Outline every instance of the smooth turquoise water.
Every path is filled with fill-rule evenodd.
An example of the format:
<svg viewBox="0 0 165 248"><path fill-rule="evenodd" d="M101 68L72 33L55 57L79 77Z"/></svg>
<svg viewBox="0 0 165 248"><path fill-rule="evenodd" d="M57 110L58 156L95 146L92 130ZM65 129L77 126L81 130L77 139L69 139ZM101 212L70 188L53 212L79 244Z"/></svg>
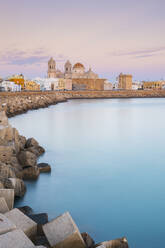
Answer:
<svg viewBox="0 0 165 248"><path fill-rule="evenodd" d="M44 109L33 111L27 113L10 119L10 123L14 126L23 134L27 137L35 137L46 149L46 153L39 161L48 162L52 165L52 174L41 174L39 180L31 183L27 182L28 190L24 198L16 202L16 206L21 205L30 205L37 212L48 212L50 219L66 211L70 212L81 231L86 231L97 241L107 240L116 238L126 235L131 248L153 248L164 247L165 227L165 113L165 99L111 99L107 100L74 100Z"/></svg>

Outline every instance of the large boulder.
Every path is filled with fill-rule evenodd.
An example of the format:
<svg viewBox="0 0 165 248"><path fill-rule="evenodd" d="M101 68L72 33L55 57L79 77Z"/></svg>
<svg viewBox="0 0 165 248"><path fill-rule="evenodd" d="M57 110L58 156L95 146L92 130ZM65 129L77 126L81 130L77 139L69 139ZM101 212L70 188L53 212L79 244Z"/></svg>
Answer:
<svg viewBox="0 0 165 248"><path fill-rule="evenodd" d="M21 151L18 155L18 159L20 163L22 166L22 167L31 166L31 167L36 166L37 160L37 158L35 154L31 152L27 151L23 150L25 151Z"/></svg>
<svg viewBox="0 0 165 248"><path fill-rule="evenodd" d="M47 163L41 163L37 164L38 167L40 171L41 172L51 172L51 166Z"/></svg>
<svg viewBox="0 0 165 248"><path fill-rule="evenodd" d="M45 151L43 147L39 146L35 147L32 147L26 148L26 151L29 151L33 153L38 157L42 155Z"/></svg>
<svg viewBox="0 0 165 248"><path fill-rule="evenodd" d="M33 138L29 138L26 142L25 146L26 150L27 150L33 153L38 157L44 153L45 151L45 149L39 145L39 143Z"/></svg>
<svg viewBox="0 0 165 248"><path fill-rule="evenodd" d="M40 146L39 145L39 144L34 138L31 138L27 139L27 140L25 144L25 148L34 147Z"/></svg>
<svg viewBox="0 0 165 248"><path fill-rule="evenodd" d="M15 196L20 197L24 196L24 195L26 191L26 187L23 181L23 180L16 178L9 178L10 182L11 180L12 187L14 190L14 192Z"/></svg>
<svg viewBox="0 0 165 248"><path fill-rule="evenodd" d="M28 166L30 167L24 168L22 174L23 172L23 179L28 180L33 180L37 179L40 173L39 168L36 166L32 167Z"/></svg>

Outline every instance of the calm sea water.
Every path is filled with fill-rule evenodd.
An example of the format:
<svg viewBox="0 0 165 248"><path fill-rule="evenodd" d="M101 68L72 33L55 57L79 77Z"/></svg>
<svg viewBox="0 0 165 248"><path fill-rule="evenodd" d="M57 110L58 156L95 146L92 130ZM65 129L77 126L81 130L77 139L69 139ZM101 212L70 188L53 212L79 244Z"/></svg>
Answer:
<svg viewBox="0 0 165 248"><path fill-rule="evenodd" d="M165 99L110 99L108 100L73 100L43 109L35 111L30 111L26 114L21 115L10 119L10 123L14 126L23 134L27 137L34 137L45 147L46 151L45 155L40 158L40 161L50 163L52 167L52 174L41 174L38 181L27 183L28 190L24 198L16 202L15 206L30 205L37 212L47 212L50 219L66 211L70 212L81 231L87 231L97 242L117 238L125 235L128 239L131 248L153 248L164 247L165 227Z"/></svg>

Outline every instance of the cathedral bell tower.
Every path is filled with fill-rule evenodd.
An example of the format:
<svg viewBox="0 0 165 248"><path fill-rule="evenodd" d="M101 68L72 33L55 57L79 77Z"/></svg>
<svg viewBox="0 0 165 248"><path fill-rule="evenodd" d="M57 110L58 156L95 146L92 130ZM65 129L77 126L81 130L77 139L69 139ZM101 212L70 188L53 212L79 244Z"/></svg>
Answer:
<svg viewBox="0 0 165 248"><path fill-rule="evenodd" d="M56 65L55 60L51 57L49 61L48 62L48 78L56 78Z"/></svg>
<svg viewBox="0 0 165 248"><path fill-rule="evenodd" d="M72 73L72 65L69 60L65 63L65 77L70 78Z"/></svg>

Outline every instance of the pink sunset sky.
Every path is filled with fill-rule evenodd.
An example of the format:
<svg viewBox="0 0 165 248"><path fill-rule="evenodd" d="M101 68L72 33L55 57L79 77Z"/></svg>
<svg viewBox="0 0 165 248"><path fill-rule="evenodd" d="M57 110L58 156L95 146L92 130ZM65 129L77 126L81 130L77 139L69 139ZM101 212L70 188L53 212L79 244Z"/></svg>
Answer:
<svg viewBox="0 0 165 248"><path fill-rule="evenodd" d="M59 69L63 69L64 62L68 59L73 63L80 62L84 64L87 70L91 66L93 70L101 76L113 82L120 72L133 74L134 80L148 80L165 79L165 0L110 0L70 0L1 0L0 5L0 77L4 77L13 74L22 73L27 77L46 76L48 59L53 56Z"/></svg>

